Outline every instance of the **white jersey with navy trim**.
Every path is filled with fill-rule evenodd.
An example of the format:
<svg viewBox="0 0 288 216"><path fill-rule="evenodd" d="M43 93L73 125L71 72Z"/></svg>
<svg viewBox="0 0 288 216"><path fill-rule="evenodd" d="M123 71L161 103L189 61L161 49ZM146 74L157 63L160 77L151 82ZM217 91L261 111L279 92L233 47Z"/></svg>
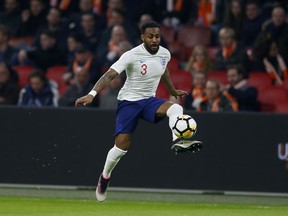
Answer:
<svg viewBox="0 0 288 216"><path fill-rule="evenodd" d="M135 101L148 98L155 95L158 86L160 81L161 77L166 70L167 64L170 60L171 56L170 52L165 48L159 45L159 49L157 53L153 55L151 54L145 49L144 44L142 44L124 53L119 59L119 60L110 67L119 73L119 74L126 70L126 80L124 85L121 89L118 95L117 99L122 100Z"/></svg>

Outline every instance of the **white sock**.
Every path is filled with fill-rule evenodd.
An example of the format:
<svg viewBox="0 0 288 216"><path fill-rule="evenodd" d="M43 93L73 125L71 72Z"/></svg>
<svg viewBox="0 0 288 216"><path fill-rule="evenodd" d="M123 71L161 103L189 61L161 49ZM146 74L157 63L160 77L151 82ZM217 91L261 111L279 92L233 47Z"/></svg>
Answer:
<svg viewBox="0 0 288 216"><path fill-rule="evenodd" d="M175 140L178 138L174 133L173 134L172 127L174 126L177 116L179 116L183 115L183 107L178 104L174 104L167 110L166 114L169 118L169 126L172 132L172 139Z"/></svg>
<svg viewBox="0 0 288 216"><path fill-rule="evenodd" d="M106 160L104 167L103 172L102 174L104 178L109 178L113 170L119 161L121 157L125 155L127 152L115 146L112 148L111 148L107 155Z"/></svg>

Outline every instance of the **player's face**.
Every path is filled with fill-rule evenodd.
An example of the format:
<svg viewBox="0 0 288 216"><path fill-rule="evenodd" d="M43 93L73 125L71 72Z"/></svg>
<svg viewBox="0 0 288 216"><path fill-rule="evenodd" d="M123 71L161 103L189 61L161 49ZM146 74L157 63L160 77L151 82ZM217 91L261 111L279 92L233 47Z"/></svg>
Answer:
<svg viewBox="0 0 288 216"><path fill-rule="evenodd" d="M156 27L154 29L154 27L152 28L146 28L145 32L141 35L141 38L147 51L152 54L156 54L158 52L160 41L161 36L160 35L160 29Z"/></svg>

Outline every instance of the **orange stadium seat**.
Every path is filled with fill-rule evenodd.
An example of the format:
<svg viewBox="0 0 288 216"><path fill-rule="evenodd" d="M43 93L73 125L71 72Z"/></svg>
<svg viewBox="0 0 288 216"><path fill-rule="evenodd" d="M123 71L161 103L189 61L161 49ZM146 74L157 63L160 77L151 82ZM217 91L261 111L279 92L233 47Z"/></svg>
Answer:
<svg viewBox="0 0 288 216"><path fill-rule="evenodd" d="M170 76L171 80L175 87L176 88L187 91L191 91L192 81L193 81L192 74L192 73L179 69L178 70L171 73L170 72Z"/></svg>
<svg viewBox="0 0 288 216"><path fill-rule="evenodd" d="M67 67L64 65L62 66L57 66L49 67L47 70L46 75L48 79L52 79L56 81L58 83L62 82L62 78L64 73L67 71Z"/></svg>
<svg viewBox="0 0 288 216"><path fill-rule="evenodd" d="M175 31L173 27L167 26L162 25L161 28L161 35L165 41L166 42L169 44L170 43L175 41L176 32Z"/></svg>
<svg viewBox="0 0 288 216"><path fill-rule="evenodd" d="M169 99L170 95L164 84L161 82L160 81L158 88L156 92L156 97L167 99Z"/></svg>
<svg viewBox="0 0 288 216"><path fill-rule="evenodd" d="M171 58L167 66L168 69L171 73L175 71L179 70L180 66L178 65L180 64L179 59L175 57L171 57Z"/></svg>
<svg viewBox="0 0 288 216"><path fill-rule="evenodd" d="M216 80L221 83L223 84L227 84L228 83L227 79L227 75L226 71L212 71L207 74L207 79L209 80L213 79L211 80Z"/></svg>
<svg viewBox="0 0 288 216"><path fill-rule="evenodd" d="M48 68L46 74L47 78L55 81L58 85L59 94L62 95L63 95L66 90L68 86L62 81L63 74L67 71L67 67L64 65L62 66L55 66Z"/></svg>
<svg viewBox="0 0 288 216"><path fill-rule="evenodd" d="M288 92L288 78L287 78L283 80L283 86Z"/></svg>
<svg viewBox="0 0 288 216"><path fill-rule="evenodd" d="M32 44L34 39L32 38L34 37L11 37L8 42L9 44L10 45L17 48L23 48L30 47Z"/></svg>
<svg viewBox="0 0 288 216"><path fill-rule="evenodd" d="M258 101L260 102L261 106L261 111L272 112L274 112L275 111L277 106L283 102L287 101L288 97L287 91L282 87L276 86L270 86L272 87L267 87L258 92Z"/></svg>
<svg viewBox="0 0 288 216"><path fill-rule="evenodd" d="M274 112L279 113L288 113L288 101L284 101L286 102L283 102L279 104L276 105L275 110Z"/></svg>
<svg viewBox="0 0 288 216"><path fill-rule="evenodd" d="M198 44L201 44L207 46L210 44L211 38L211 29L207 27L199 26L183 25L185 26L180 27L176 34L176 42L172 43L172 45L170 43L170 50L172 46L173 54L174 53L176 53L182 61L187 61L191 53L194 46Z"/></svg>
<svg viewBox="0 0 288 216"><path fill-rule="evenodd" d="M206 45L206 46L210 45L211 37L211 29L207 27L197 26L193 26L185 25L187 26L183 26L178 30L177 37L177 41L183 43L184 46L187 47L193 47L198 44Z"/></svg>
<svg viewBox="0 0 288 216"><path fill-rule="evenodd" d="M181 61L186 61L187 59L186 53L187 53L186 49L187 49L181 42L175 41L170 43L169 42L168 46L172 56L176 57L177 58Z"/></svg>
<svg viewBox="0 0 288 216"><path fill-rule="evenodd" d="M266 73L262 72L253 72L249 74L248 83L252 86L256 87L259 91L268 87L272 86L272 80L270 76Z"/></svg>
<svg viewBox="0 0 288 216"><path fill-rule="evenodd" d="M32 66L14 66L13 69L17 72L19 79L19 87L22 88L26 86L29 82L29 77L31 73L35 68Z"/></svg>

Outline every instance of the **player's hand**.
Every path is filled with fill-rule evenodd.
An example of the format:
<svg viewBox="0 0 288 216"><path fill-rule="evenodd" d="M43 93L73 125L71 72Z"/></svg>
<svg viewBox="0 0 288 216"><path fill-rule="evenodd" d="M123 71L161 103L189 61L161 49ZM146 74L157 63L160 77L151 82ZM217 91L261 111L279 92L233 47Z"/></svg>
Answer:
<svg viewBox="0 0 288 216"><path fill-rule="evenodd" d="M89 104L93 101L94 97L92 95L88 94L80 98L78 98L75 102L75 106L85 105L83 106L85 106Z"/></svg>
<svg viewBox="0 0 288 216"><path fill-rule="evenodd" d="M177 99L179 96L181 98L189 94L187 91L179 90L175 90L175 92L171 95L173 96Z"/></svg>

